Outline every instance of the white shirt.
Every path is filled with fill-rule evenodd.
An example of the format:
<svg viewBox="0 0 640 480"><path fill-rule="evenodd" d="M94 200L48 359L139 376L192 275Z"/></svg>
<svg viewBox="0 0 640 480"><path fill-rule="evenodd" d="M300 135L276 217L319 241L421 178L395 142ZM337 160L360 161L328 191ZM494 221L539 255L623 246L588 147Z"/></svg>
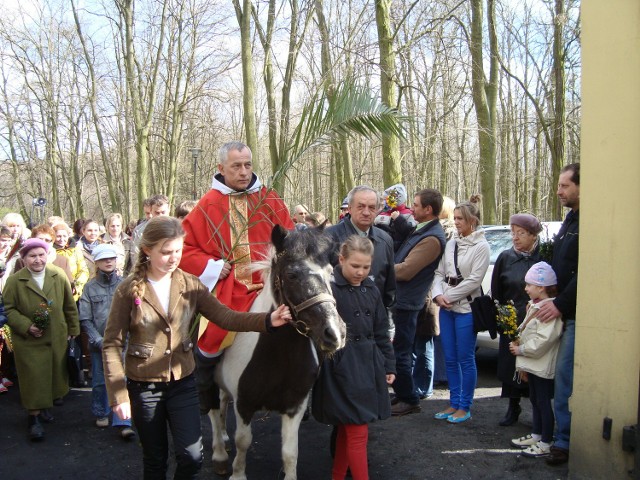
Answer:
<svg viewBox="0 0 640 480"><path fill-rule="evenodd" d="M169 304L170 296L171 280L171 276L167 276L167 277L159 281L155 281L148 279L149 283L153 288L165 313L169 314Z"/></svg>

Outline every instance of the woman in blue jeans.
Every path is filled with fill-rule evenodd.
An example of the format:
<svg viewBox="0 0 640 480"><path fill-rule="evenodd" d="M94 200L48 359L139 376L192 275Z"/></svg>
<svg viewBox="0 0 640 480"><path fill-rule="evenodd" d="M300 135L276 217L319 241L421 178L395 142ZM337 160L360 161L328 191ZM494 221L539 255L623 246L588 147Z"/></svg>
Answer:
<svg viewBox="0 0 640 480"><path fill-rule="evenodd" d="M476 334L474 330L470 302L481 293L481 283L489 265L490 257L490 249L482 229L478 229L480 222L480 212L476 203L479 197L475 195L470 201L458 204L454 211L454 221L456 228L456 233L446 246L444 254L436 271L432 292L434 301L440 308L440 336L444 352L450 393L450 407L435 414L435 418L445 420L451 423L461 423L471 418L471 409L477 378L477 370L475 360Z"/></svg>

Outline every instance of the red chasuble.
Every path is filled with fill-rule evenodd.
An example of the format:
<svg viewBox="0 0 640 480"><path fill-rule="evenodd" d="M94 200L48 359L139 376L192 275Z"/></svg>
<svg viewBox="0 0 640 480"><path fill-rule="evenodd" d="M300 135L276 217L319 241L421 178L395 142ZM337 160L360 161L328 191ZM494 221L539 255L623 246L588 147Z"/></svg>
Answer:
<svg viewBox="0 0 640 480"><path fill-rule="evenodd" d="M202 197L195 208L185 219L182 225L186 233L180 269L200 277L207 266L207 261L222 259L232 264L232 270L228 277L217 282L214 292L220 302L237 311L248 311L263 285L260 272L251 272L250 265L252 261L263 260L271 244L271 232L274 225L279 224L288 229L294 229L287 207L276 192L262 187L246 192L234 192L214 179L213 188L206 195ZM206 328L198 342L198 347L205 353L213 354L230 344L227 331L208 321Z"/></svg>

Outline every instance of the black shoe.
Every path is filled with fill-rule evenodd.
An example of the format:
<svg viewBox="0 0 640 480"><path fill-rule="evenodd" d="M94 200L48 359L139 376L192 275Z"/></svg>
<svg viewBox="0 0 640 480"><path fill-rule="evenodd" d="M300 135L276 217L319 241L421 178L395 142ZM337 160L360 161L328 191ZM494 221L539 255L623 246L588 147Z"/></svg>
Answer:
<svg viewBox="0 0 640 480"><path fill-rule="evenodd" d="M28 427L29 439L32 441L39 441L44 439L44 429L41 423L38 415L29 415L28 423Z"/></svg>
<svg viewBox="0 0 640 480"><path fill-rule="evenodd" d="M510 405L509 408L504 417L499 423L500 426L511 426L515 424L518 420L519 416L522 410L519 404L514 406Z"/></svg>
<svg viewBox="0 0 640 480"><path fill-rule="evenodd" d="M40 420L41 421L45 423L52 423L54 420L54 416L50 413L49 409L44 409L42 410L41 410L38 416Z"/></svg>
<svg viewBox="0 0 640 480"><path fill-rule="evenodd" d="M53 400L53 405L56 406L63 406L64 404L64 399L61 397L60 397Z"/></svg>

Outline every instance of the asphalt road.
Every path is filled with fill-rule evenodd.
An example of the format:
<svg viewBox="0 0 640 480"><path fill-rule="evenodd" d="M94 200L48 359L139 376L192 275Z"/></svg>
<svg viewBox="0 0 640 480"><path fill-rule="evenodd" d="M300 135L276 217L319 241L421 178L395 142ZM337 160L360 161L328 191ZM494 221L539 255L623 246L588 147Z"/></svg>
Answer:
<svg viewBox="0 0 640 480"><path fill-rule="evenodd" d="M375 423L370 426L369 454L370 478L376 480L477 479L567 479L567 467L550 467L541 459L525 458L509 447L509 439L530 433L531 411L528 401L524 401L521 422L512 427L498 427L497 423L506 410L506 401L499 399L500 388L495 376L495 357L479 354L479 380L471 421L456 425L433 419L433 414L447 406L448 391L441 389L436 391L433 397L422 402L422 412ZM90 389L73 389L66 398L63 406L54 408L55 422L46 426L46 439L39 444L27 441L26 413L21 407L17 387L12 387L8 393L0 395L0 480L40 479L115 480L142 478L141 450L137 441L124 442L115 428L97 429L90 412ZM249 480L275 480L280 478L280 423L277 416L264 413L255 417L253 443L248 455L247 476ZM327 480L331 478L331 458L328 451L330 428L311 419L302 423L300 430L298 476L299 480ZM200 479L221 479L213 473L211 459L211 431L207 417L202 417L205 446L205 459Z"/></svg>

